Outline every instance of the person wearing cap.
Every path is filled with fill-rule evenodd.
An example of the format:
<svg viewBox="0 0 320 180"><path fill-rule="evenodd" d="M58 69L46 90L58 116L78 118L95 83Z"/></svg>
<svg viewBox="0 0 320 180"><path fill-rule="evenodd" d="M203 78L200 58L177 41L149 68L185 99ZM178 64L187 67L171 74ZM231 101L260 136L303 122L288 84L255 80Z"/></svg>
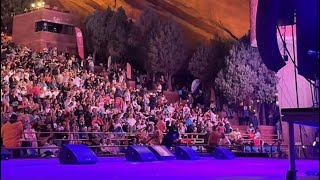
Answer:
<svg viewBox="0 0 320 180"><path fill-rule="evenodd" d="M4 124L1 128L1 136L3 140L3 143L4 147L9 148L16 147L20 147L21 145L20 139L22 138L23 132L23 126L21 122L19 120L18 122L18 117L16 114L12 114L9 121ZM20 155L20 151L18 148L17 150L13 150L13 156L15 157L19 157Z"/></svg>

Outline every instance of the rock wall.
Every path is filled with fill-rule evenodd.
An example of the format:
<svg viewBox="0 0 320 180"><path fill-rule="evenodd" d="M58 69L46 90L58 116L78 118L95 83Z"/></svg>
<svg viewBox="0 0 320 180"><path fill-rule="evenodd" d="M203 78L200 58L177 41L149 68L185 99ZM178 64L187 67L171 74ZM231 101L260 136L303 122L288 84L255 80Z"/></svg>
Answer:
<svg viewBox="0 0 320 180"><path fill-rule="evenodd" d="M201 41L212 39L214 34L217 34L225 38L237 39L247 33L248 33L250 24L249 11L249 0L172 0L50 0L47 4L59 6L64 8L84 18L85 17L97 9L103 9L108 7L115 8L122 6L125 10L129 18L136 20L144 9L148 8L152 8L162 15L171 17L180 24L182 25L185 34L191 44L195 44Z"/></svg>

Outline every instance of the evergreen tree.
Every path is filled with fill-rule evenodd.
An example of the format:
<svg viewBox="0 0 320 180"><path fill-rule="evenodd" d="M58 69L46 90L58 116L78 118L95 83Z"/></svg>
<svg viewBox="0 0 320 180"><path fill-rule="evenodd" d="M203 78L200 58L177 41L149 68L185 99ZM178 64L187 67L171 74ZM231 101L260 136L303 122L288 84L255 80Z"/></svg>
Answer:
<svg viewBox="0 0 320 180"><path fill-rule="evenodd" d="M90 44L93 46L94 51L93 55L95 58L96 53L100 53L106 55L105 52L107 49L108 42L110 39L111 34L106 33L106 30L109 25L109 22L114 13L109 6L106 10L102 11L97 10L94 13L87 17L85 24L86 24L86 34L90 36L89 40Z"/></svg>
<svg viewBox="0 0 320 180"><path fill-rule="evenodd" d="M231 47L232 42L228 40L221 39L220 37L216 36L214 40L213 40L208 44L203 44L199 46L193 54L189 63L188 69L193 76L200 79L204 84L209 84L216 77L218 73L225 65L225 61L224 57L227 56L229 51Z"/></svg>
<svg viewBox="0 0 320 180"><path fill-rule="evenodd" d="M138 57L136 58L138 59L137 63L141 64L146 71L150 74L155 73L149 68L148 61L148 55L150 39L154 38L155 33L158 29L160 24L160 18L158 14L153 9L149 8L142 12L137 22L137 26L139 27L139 40L140 44L139 47L136 52L137 52Z"/></svg>
<svg viewBox="0 0 320 180"><path fill-rule="evenodd" d="M210 46L208 45L204 45L204 44L200 46L199 46L195 52L194 53L189 63L188 69L193 76L200 79L202 81L200 82L205 82L208 78L210 75L210 71L209 66L210 62L212 59L212 50Z"/></svg>
<svg viewBox="0 0 320 180"><path fill-rule="evenodd" d="M110 54L113 58L113 60L121 60L120 63L122 63L128 59L129 48L134 48L137 44L135 41L135 35L138 34L136 30L137 29L131 21L129 23L126 13L122 7L118 8L114 13L109 7L104 11L97 11L88 17L86 21L86 26L87 34L90 34L90 39L86 42L93 45L94 54L99 53L103 59L107 59Z"/></svg>
<svg viewBox="0 0 320 180"><path fill-rule="evenodd" d="M123 8L121 7L117 9L117 10L113 15L110 20L109 25L105 30L105 34L109 37L107 37L108 41L108 47L107 45L110 54L114 57L123 58L126 54L128 49L127 45L128 35L130 31L130 29L127 16Z"/></svg>
<svg viewBox="0 0 320 180"><path fill-rule="evenodd" d="M138 23L137 21L139 28L140 26L141 33L145 35L144 36L146 40L153 36L155 32L158 28L160 24L160 18L156 11L150 8L149 8L142 12L142 13L139 18Z"/></svg>
<svg viewBox="0 0 320 180"><path fill-rule="evenodd" d="M230 55L226 57L226 67L219 72L217 78L215 79L215 83L218 88L229 102L237 103L247 99L256 100L261 103L262 102L269 102L275 100L276 94L276 87L278 80L275 73L267 68L263 62L261 58L257 48L251 47L247 39L249 38L246 36L236 43L230 51Z"/></svg>
<svg viewBox="0 0 320 180"><path fill-rule="evenodd" d="M165 73L167 76L169 89L172 89L172 85L171 83L172 77L182 66L186 59L185 45L180 27L173 21L170 19L160 24L159 28L155 32L154 36L150 38L148 53L148 66L152 72L158 72Z"/></svg>
<svg viewBox="0 0 320 180"><path fill-rule="evenodd" d="M12 32L13 20L13 16L23 13L25 10L26 9L30 9L31 3L35 2L32 0L1 0L1 30L8 34L11 34Z"/></svg>

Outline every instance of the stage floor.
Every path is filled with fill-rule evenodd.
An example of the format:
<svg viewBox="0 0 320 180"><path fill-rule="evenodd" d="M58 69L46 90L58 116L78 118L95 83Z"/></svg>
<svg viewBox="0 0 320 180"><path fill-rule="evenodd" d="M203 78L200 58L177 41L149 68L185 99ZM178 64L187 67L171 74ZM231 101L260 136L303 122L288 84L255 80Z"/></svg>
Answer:
<svg viewBox="0 0 320 180"><path fill-rule="evenodd" d="M1 180L90 180L132 180L136 179L141 180L152 180L156 179L163 180L179 179L186 180L249 180L285 180L286 172L288 168L288 160L284 159L258 158L239 158L232 160L216 160L212 158L201 158L201 160L193 161L174 160L166 161L144 162L129 162L122 158L99 158L99 163L92 165L60 165L57 158L51 159L13 159L5 161L1 161ZM318 179L318 177L306 176L305 171L318 171L319 167L319 160L297 160L296 164L298 171L298 179Z"/></svg>

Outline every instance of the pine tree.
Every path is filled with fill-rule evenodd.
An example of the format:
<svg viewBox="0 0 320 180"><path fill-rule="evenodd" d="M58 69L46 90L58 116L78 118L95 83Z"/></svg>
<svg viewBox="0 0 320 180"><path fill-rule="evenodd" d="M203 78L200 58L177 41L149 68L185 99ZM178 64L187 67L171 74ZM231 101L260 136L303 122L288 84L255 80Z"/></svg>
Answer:
<svg viewBox="0 0 320 180"><path fill-rule="evenodd" d="M35 1L31 0L1 0L1 31L3 31L8 34L11 34L12 32L13 20L13 16L16 15L23 13L25 9L29 9L31 4L32 3Z"/></svg>
<svg viewBox="0 0 320 180"><path fill-rule="evenodd" d="M172 89L172 85L171 83L172 77L182 66L186 59L186 53L185 46L181 30L179 26L173 21L170 19L162 23L156 31L154 35L150 40L148 52L148 66L152 72L158 73L156 72L166 73L168 80L168 85L169 89Z"/></svg>
<svg viewBox="0 0 320 180"><path fill-rule="evenodd" d="M155 33L158 29L160 25L160 18L156 11L150 8L148 8L142 12L137 22L137 26L139 27L140 39L139 37L140 42L140 46L137 50L138 54L138 63L142 65L146 72L150 74L154 74L154 72L149 66L148 55L150 39L154 38L155 34Z"/></svg>
<svg viewBox="0 0 320 180"><path fill-rule="evenodd" d="M205 82L208 78L210 75L210 71L209 66L210 62L212 59L212 50L210 46L208 45L200 45L194 53L189 63L188 69L193 76L200 79L202 81L200 82Z"/></svg>
<svg viewBox="0 0 320 180"><path fill-rule="evenodd" d="M276 87L278 80L274 72L268 69L263 62L261 58L257 48L251 47L247 40L249 38L244 36L240 41L236 43L230 51L230 55L226 57L226 67L219 72L218 76L215 80L215 83L218 88L223 94L227 100L231 102L236 103L240 102L246 99L256 100L261 103L262 102L269 102L275 100L276 94Z"/></svg>
<svg viewBox="0 0 320 180"><path fill-rule="evenodd" d="M128 35L130 30L127 16L123 8L121 7L117 9L117 10L113 15L110 20L109 25L105 30L105 34L109 35L108 36L108 44L107 46L110 54L115 57L122 58L126 55L127 51L127 45Z"/></svg>
<svg viewBox="0 0 320 180"><path fill-rule="evenodd" d="M189 63L188 69L193 76L200 79L204 84L210 85L210 82L216 77L218 73L225 65L225 61L224 57L227 56L232 44L232 42L228 40L223 39L217 36L216 36L214 40L213 40L208 44L201 44L193 54Z"/></svg>
<svg viewBox="0 0 320 180"><path fill-rule="evenodd" d="M96 53L100 53L104 54L104 51L106 51L107 44L110 39L110 34L106 33L106 30L109 25L109 22L114 13L109 6L106 10L102 11L97 10L92 14L86 18L86 23L85 21L86 27L86 34L91 37L89 39L90 44L92 44L94 51L93 57L94 56L95 58Z"/></svg>

